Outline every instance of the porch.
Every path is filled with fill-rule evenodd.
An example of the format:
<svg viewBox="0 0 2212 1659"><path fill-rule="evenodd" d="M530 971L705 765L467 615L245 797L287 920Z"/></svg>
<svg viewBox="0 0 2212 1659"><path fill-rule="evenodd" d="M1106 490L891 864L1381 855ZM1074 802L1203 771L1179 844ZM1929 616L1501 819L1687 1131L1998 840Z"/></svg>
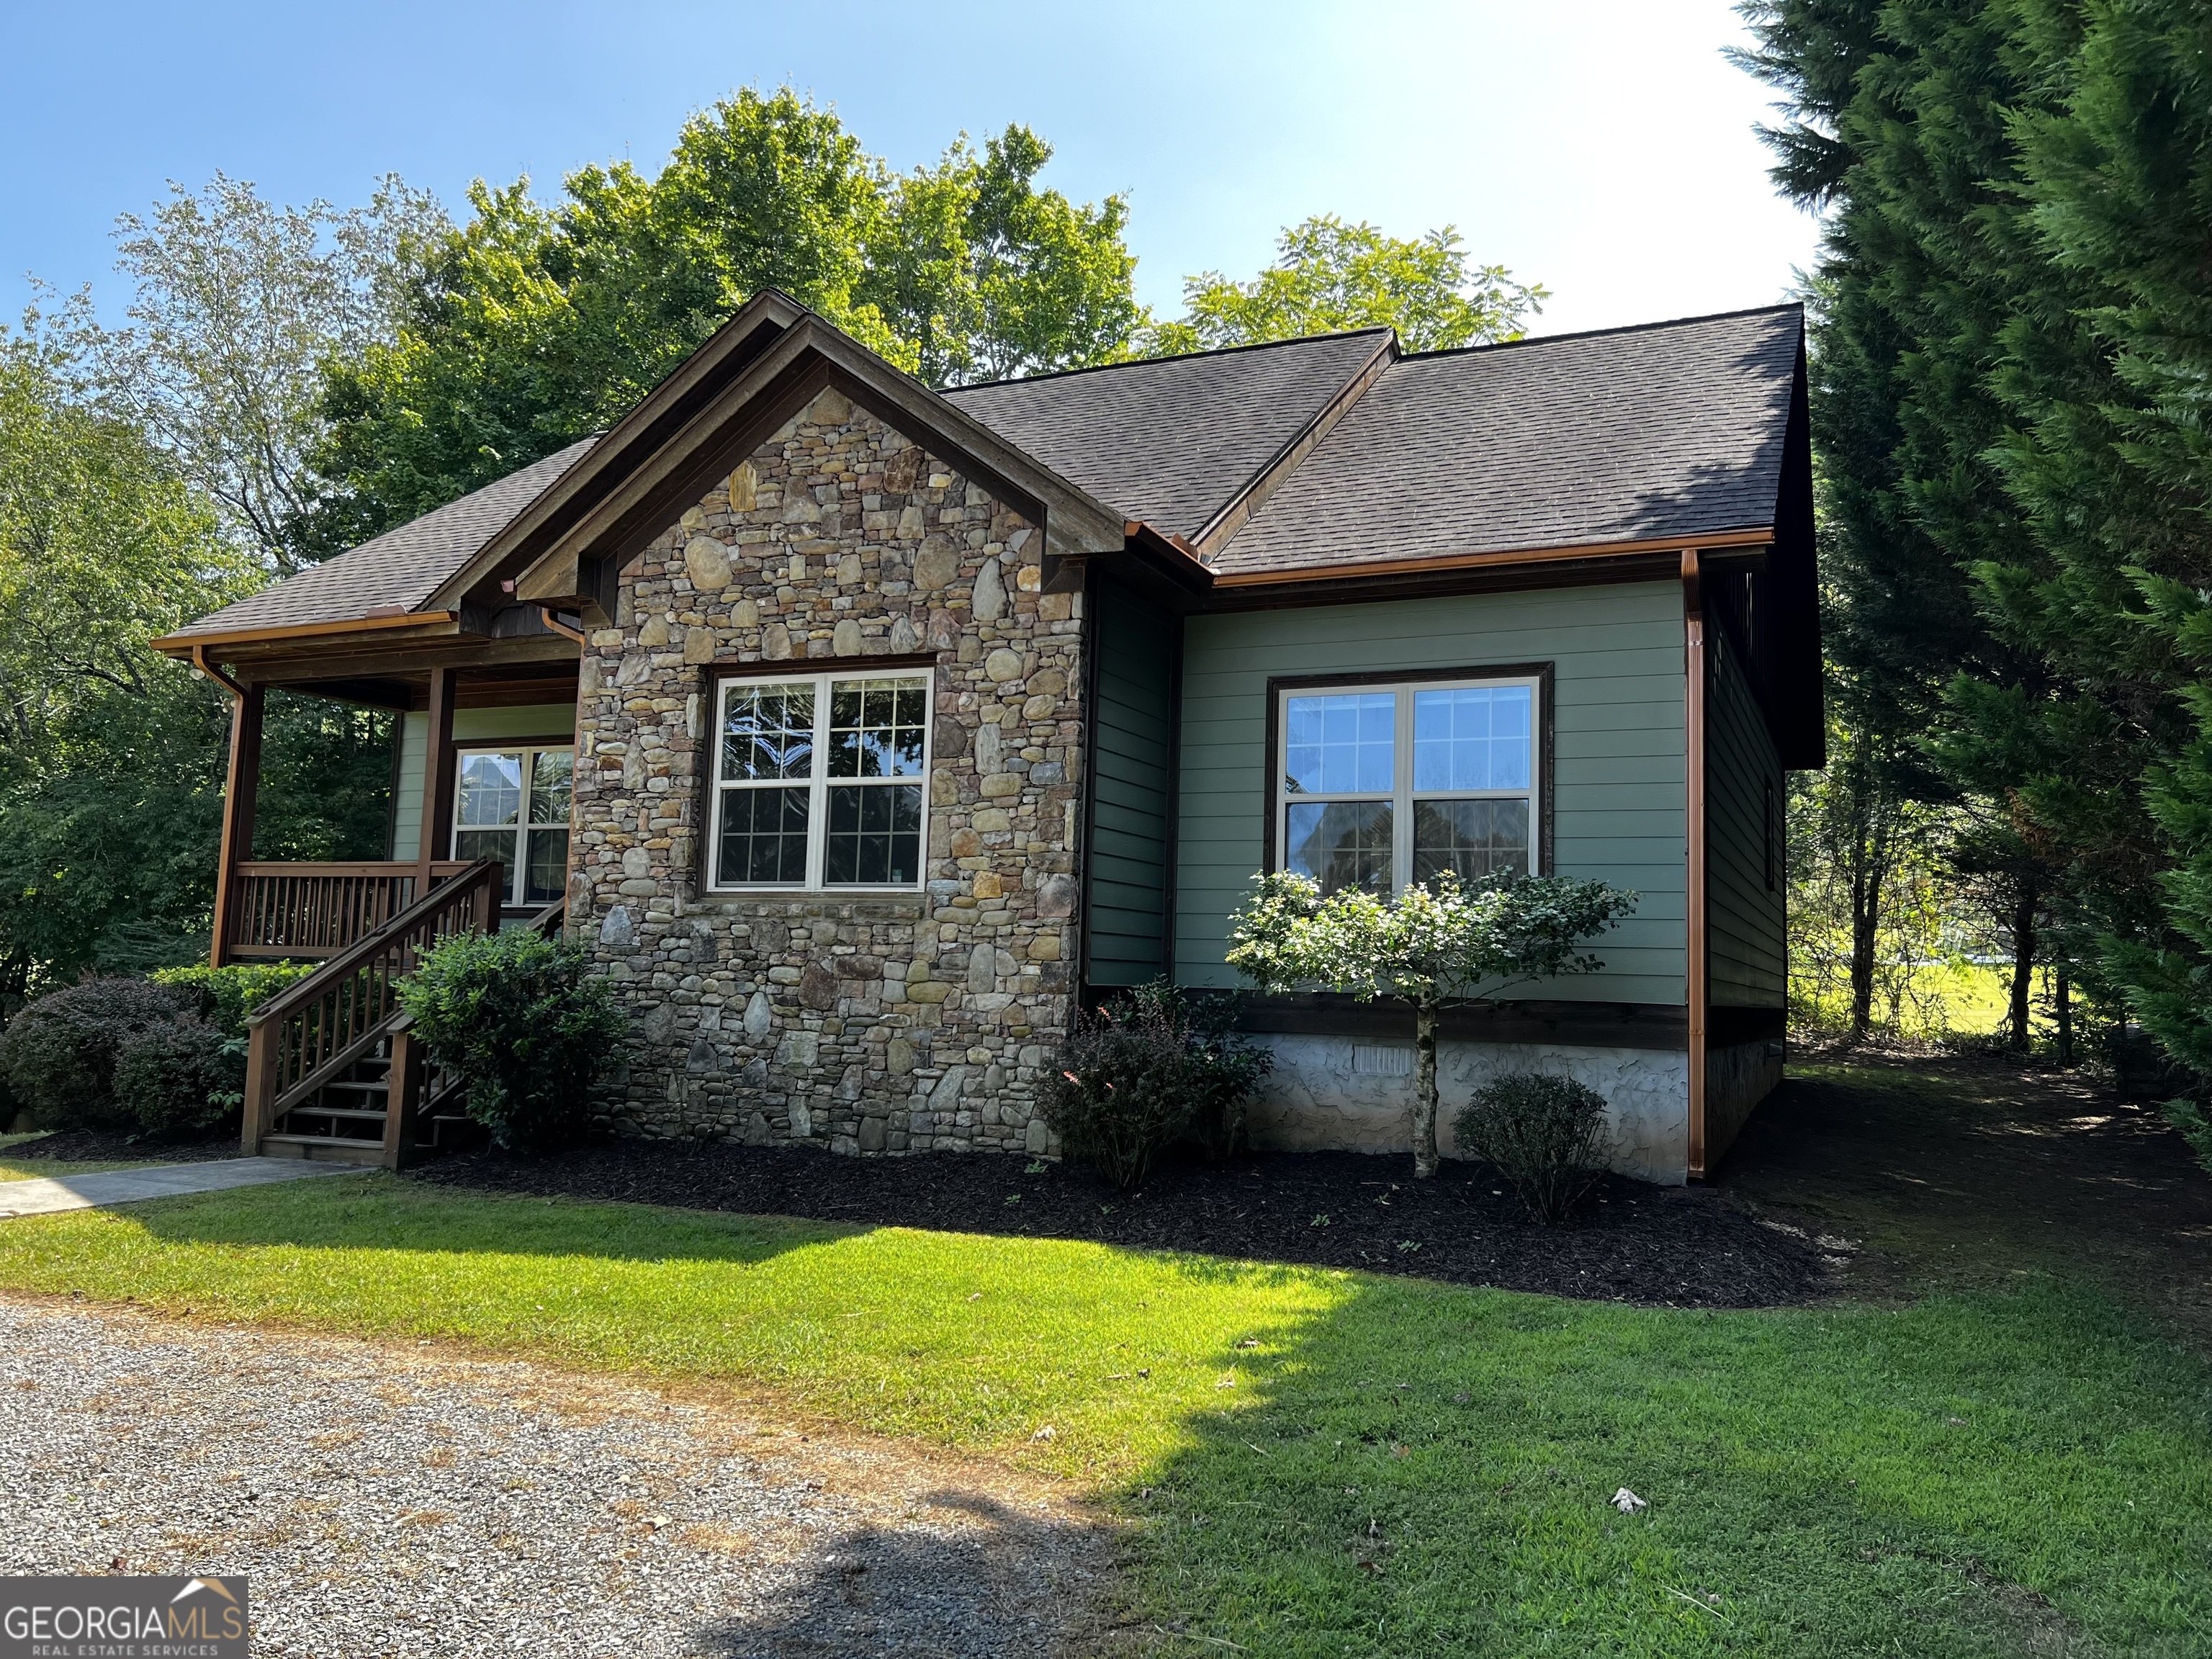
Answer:
<svg viewBox="0 0 2212 1659"><path fill-rule="evenodd" d="M459 1080L439 1073L413 1041L394 988L430 947L447 936L516 927L560 927L568 875L579 642L568 629L510 617L506 635L470 639L432 621L424 631L351 628L164 641L230 693L233 722L214 903L210 961L312 961L318 970L264 1003L252 1018L240 1144L246 1153L393 1166L449 1142L465 1126L453 1097ZM398 717L382 857L325 861L258 860L252 856L269 693L283 691L386 710Z"/></svg>

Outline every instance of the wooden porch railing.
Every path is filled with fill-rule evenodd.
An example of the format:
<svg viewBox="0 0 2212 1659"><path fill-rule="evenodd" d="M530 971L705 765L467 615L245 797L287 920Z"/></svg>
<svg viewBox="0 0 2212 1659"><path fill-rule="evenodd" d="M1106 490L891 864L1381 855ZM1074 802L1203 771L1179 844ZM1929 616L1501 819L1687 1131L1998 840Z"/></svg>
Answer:
<svg viewBox="0 0 2212 1659"><path fill-rule="evenodd" d="M311 975L268 1000L252 1015L241 1142L246 1155L258 1155L263 1138L288 1110L309 1100L391 1035L401 1017L393 987L433 945L457 933L484 933L498 927L502 866L486 859L457 867L458 872L333 956ZM420 1064L410 1055L395 1054L386 1107L386 1161L394 1161L420 1095Z"/></svg>
<svg viewBox="0 0 2212 1659"><path fill-rule="evenodd" d="M228 957L328 957L377 932L415 902L419 866L411 860L337 863L248 862L237 865L226 945ZM433 883L446 879L469 867L464 861L443 861L431 866Z"/></svg>

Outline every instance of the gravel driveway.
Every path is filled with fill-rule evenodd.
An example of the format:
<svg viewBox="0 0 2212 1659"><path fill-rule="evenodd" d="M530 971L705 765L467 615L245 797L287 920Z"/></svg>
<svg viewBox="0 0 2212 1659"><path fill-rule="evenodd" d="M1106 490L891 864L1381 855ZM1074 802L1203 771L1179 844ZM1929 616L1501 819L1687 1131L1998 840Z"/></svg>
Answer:
<svg viewBox="0 0 2212 1659"><path fill-rule="evenodd" d="M0 1574L242 1572L249 1577L257 1653L356 1658L527 1652L569 1656L1042 1656L1057 1649L1105 1571L1107 1531L1059 1492L999 1469L915 1453L894 1445L808 1437L797 1428L516 1362L458 1359L442 1350L169 1322L125 1310L0 1299Z"/></svg>

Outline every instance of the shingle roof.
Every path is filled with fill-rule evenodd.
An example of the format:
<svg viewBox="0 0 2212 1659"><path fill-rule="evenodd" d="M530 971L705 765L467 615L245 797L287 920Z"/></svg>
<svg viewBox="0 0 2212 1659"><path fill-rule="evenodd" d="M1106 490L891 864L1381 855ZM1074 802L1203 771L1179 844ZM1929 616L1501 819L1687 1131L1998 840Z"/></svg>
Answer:
<svg viewBox="0 0 2212 1659"><path fill-rule="evenodd" d="M227 607L193 624L191 633L223 632L364 618L372 609L396 606L415 609L592 448L596 438L579 441L412 521Z"/></svg>
<svg viewBox="0 0 2212 1659"><path fill-rule="evenodd" d="M1143 362L952 390L945 394L963 411L1108 506L1170 534L1196 532L1342 389L1381 347L1385 330L1371 329L1196 356Z"/></svg>
<svg viewBox="0 0 2212 1659"><path fill-rule="evenodd" d="M1222 574L1708 533L1774 523L1802 313L1790 307L1405 358L1389 367L1212 563Z"/></svg>

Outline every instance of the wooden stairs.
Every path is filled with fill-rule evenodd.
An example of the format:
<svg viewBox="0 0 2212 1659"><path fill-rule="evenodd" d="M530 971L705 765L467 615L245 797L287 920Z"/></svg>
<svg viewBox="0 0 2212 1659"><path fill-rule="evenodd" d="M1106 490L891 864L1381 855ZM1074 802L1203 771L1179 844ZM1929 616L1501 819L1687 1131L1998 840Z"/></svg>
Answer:
<svg viewBox="0 0 2212 1659"><path fill-rule="evenodd" d="M427 951L446 937L496 929L504 880L500 865L487 859L463 867L386 921L327 958L317 971L265 1001L249 1019L249 1054L240 1146L246 1156L288 1157L392 1168L471 1139L475 1127L460 1110L461 1079L429 1061L398 1003L395 988ZM560 928L565 907L556 902L538 913L528 924L548 934Z"/></svg>

